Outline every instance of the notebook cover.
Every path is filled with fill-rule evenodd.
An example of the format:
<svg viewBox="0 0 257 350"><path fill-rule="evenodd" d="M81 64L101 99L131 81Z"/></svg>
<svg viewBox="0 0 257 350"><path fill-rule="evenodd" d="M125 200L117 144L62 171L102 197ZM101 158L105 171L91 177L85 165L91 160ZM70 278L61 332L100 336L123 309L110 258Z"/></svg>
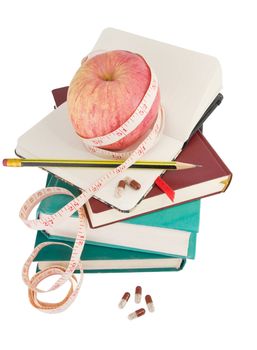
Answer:
<svg viewBox="0 0 257 350"><path fill-rule="evenodd" d="M158 254L138 252L133 250L117 249L109 247L98 246L85 244L83 251L81 255L81 260L131 260L135 259L139 260L150 259L167 259L167 256ZM56 245L47 246L41 250L34 260L35 262L46 261L66 261L70 260L71 250L64 246ZM182 269L185 265L186 259L181 259L181 264L179 269L173 268L140 268L140 264L136 269L128 269L96 270L84 271L87 272L135 272L144 271L142 272L151 271L177 271ZM43 242L54 242L46 238L42 231L38 231L36 236L35 247ZM62 241L58 240L57 242L62 242L71 246L73 246L73 242Z"/></svg>

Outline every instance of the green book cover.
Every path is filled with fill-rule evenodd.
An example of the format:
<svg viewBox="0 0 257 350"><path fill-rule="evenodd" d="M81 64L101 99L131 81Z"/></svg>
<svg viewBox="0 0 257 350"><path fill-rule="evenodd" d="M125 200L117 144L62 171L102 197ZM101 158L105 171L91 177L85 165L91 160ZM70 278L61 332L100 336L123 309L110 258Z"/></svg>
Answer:
<svg viewBox="0 0 257 350"><path fill-rule="evenodd" d="M170 271L179 271L185 266L186 259L175 257L166 257L168 256L140 252L133 250L118 249L107 247L85 244L81 257L81 261L85 264L85 268L84 272L137 272ZM65 264L70 259L71 251L68 247L59 245L51 245L43 248L35 258L34 261L39 263L38 264L39 269L58 263L60 264ZM53 242L53 240L48 239L42 231L38 231L36 236L35 247L41 243L46 242ZM68 242L64 240L58 240L57 243L65 243L72 247L74 242Z"/></svg>

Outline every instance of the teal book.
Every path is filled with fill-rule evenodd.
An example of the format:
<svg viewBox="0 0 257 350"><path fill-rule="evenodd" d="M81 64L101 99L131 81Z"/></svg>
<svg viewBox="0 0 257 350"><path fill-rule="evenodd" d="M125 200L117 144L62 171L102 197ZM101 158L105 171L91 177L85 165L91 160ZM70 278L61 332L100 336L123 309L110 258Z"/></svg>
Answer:
<svg viewBox="0 0 257 350"><path fill-rule="evenodd" d="M84 272L89 273L94 273L101 272L105 273L124 272L146 272L169 271L178 271L182 269L186 263L186 259L175 257L168 257L163 255L150 253L139 252L134 250L120 249L95 245L91 245L86 243L81 256ZM55 265L63 266L67 266L69 260L71 255L71 249L65 246L57 245L51 245L43 248L34 260L34 261L38 263L38 269L41 270L47 267ZM38 231L36 236L35 247L41 243L46 242L53 242L53 240L46 237L42 231ZM73 242L69 242L64 240L59 240L55 242L61 242L73 246Z"/></svg>
<svg viewBox="0 0 257 350"><path fill-rule="evenodd" d="M108 246L116 248L135 250L159 254L174 255L193 259L195 256L197 233L199 229L200 215L200 199L173 207L166 208L156 212L152 212L123 221L104 226L105 227L90 228L87 233L87 244ZM58 239L74 240L78 227L78 214L74 213L71 217L67 219L54 228L49 228L44 232L49 238ZM37 215L42 218L46 215L50 215L55 213L69 202L72 198L71 196L58 194L43 200L37 210ZM80 193L79 189L57 178L53 175L49 174L47 180L46 186L56 186L63 187L69 190L77 197Z"/></svg>

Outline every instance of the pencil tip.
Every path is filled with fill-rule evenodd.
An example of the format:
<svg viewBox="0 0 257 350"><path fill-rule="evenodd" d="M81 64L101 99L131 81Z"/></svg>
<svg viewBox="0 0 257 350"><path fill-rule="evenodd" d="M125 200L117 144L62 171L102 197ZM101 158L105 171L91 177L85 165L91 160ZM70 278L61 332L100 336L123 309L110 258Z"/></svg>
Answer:
<svg viewBox="0 0 257 350"><path fill-rule="evenodd" d="M193 164L189 163L181 163L180 169L190 169L200 167L202 167L202 165Z"/></svg>

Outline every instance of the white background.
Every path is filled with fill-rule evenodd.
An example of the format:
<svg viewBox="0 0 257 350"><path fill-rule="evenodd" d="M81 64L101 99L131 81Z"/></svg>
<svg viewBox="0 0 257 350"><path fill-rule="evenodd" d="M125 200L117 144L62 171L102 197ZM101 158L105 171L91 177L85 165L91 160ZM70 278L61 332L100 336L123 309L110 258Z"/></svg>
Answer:
<svg viewBox="0 0 257 350"><path fill-rule="evenodd" d="M18 137L53 109L54 102L50 93L51 89L67 85L80 64L80 60L89 52L103 29L110 26L183 47L215 56L221 61L224 78L224 102L210 117L204 127L205 135L235 175L231 185L226 193L202 200L201 223L195 262L190 260L182 272L174 273L110 274L91 274L86 276L82 289L75 303L64 313L53 315L41 313L32 307L27 298L27 289L21 279L21 266L33 248L35 233L24 226L18 217L18 211L23 202L30 194L44 186L46 175L41 169L21 169L1 168L1 285L0 312L2 324L0 341L2 349L26 348L33 349L117 349L161 348L186 349L256 349L256 257L256 134L256 101L257 61L256 38L257 27L255 1L126 1L15 1L10 0L0 7L1 59L0 69L1 107L1 158L14 156L14 151ZM132 322L127 320L127 315L134 307L132 302L123 311L117 309L117 304L124 291L128 290L132 292L137 284L141 284L145 293L152 293L157 311Z"/></svg>

